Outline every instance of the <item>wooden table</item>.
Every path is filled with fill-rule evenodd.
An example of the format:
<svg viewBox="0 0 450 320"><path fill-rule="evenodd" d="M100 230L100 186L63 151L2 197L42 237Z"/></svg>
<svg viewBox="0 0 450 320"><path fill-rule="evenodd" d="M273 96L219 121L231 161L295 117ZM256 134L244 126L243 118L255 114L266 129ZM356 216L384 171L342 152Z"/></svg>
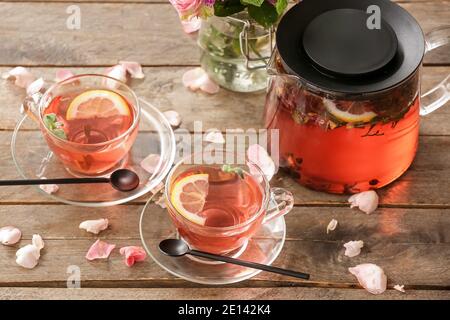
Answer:
<svg viewBox="0 0 450 320"><path fill-rule="evenodd" d="M296 207L286 218L288 229L286 245L274 265L310 272L314 281L304 282L262 273L250 280L227 287L206 287L175 278L149 260L132 268L126 267L116 249L107 262L88 262L83 256L96 237L78 229L78 224L87 218L109 217L112 228L101 234L101 238L118 245L140 245L138 221L146 196L126 205L100 209L74 207L55 202L32 187L0 188L0 226L16 225L24 232L22 242L12 247L0 246L0 299L76 298L91 299L115 298L136 299L182 299L193 298L216 299L238 298L243 299L413 299L450 299L450 172L450 110L448 106L424 118L421 125L420 148L412 167L398 181L379 191L381 206L375 214L367 215L348 208L347 196L330 195L305 189L283 174L273 180L275 184L292 190L296 200ZM77 73L100 72L122 59L138 61L144 65L145 80L131 84L138 94L163 110L176 109L183 117L183 127L193 130L193 120L202 119L205 128L260 128L265 94L239 94L221 90L219 94L211 96L189 92L181 83L181 76L190 67L198 65L199 54L194 37L183 33L174 10L165 0L109 0L79 1L82 17L81 30L67 30L66 25L66 7L78 1L52 0L21 2L0 0L0 73L18 65L27 66L36 74L52 79L57 68L66 67ZM10 155L10 141L13 128L20 117L19 108L24 92L10 84L1 83L0 88L0 178L19 178ZM450 2L434 0L401 1L401 5L414 15L425 31L450 22ZM389 279L389 289L382 296L374 296L361 289L346 268L364 262L376 263L384 269ZM14 263L17 248L29 242L33 233L42 234L46 244L38 267L27 271ZM423 72L423 87L426 91L450 72L450 55L427 59ZM343 255L343 242L360 239L365 240L365 248L360 256L350 259ZM66 289L68 265L77 265L81 268L82 290ZM331 218L339 219L339 228L328 236L324 230ZM403 294L391 288L396 284L404 284L407 292Z"/></svg>

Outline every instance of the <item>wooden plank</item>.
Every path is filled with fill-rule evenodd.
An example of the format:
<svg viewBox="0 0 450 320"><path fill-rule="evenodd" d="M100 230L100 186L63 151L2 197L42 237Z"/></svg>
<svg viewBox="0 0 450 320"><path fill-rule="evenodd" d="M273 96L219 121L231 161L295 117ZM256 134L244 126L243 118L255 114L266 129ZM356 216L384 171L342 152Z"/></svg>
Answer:
<svg viewBox="0 0 450 320"><path fill-rule="evenodd" d="M450 154L448 150L450 146L450 136L421 136L420 141L420 147L416 159L409 170L395 182L379 191L381 202L384 206L443 207L448 208L450 204L449 192L450 188ZM313 191L301 186L281 171L278 176L273 179L272 185L283 187L293 192L297 205L340 205L348 206L347 202L348 196L342 195L334 195ZM0 203L6 204L27 203L55 203L52 199L39 192L36 187L30 186L10 187L1 189L0 198ZM0 132L0 175L5 179L21 178L14 166L10 152L10 146L11 132L7 131ZM25 133L30 138L22 139L22 148L32 148L37 145L37 140L40 133L36 131L30 131ZM147 196L132 203L145 203Z"/></svg>
<svg viewBox="0 0 450 320"><path fill-rule="evenodd" d="M250 128L259 128L263 126L263 117L265 93L241 94L228 91L223 89L216 95L209 95L197 92L191 92L182 85L181 76L190 68L170 67L164 67L156 68L144 68L145 80L134 80L129 83L139 96L150 102L163 111L172 109L179 112L183 120L182 127L192 131L194 127L194 121L202 121L203 130L214 128L222 130L240 128L246 130ZM12 130L20 118L19 107L25 95L24 90L16 87L10 82L6 82L5 85L0 85L0 129ZM450 135L450 122L446 120L450 115L450 109L448 105L421 119L421 135ZM422 87L424 93L436 85L450 73L450 67L424 67L422 73ZM35 75L44 77L50 83L54 78L57 68L29 68ZM68 68L76 74L91 73L103 73L106 68ZM10 69L6 67L0 67L0 74Z"/></svg>
<svg viewBox="0 0 450 320"><path fill-rule="evenodd" d="M113 3L81 3L82 23L80 30L67 30L66 21L68 16L65 12L67 3L5 3L0 5L0 14L3 18L0 22L0 50L3 55L1 63L5 65L70 65L74 66L89 65L106 65L113 64L119 59L127 59L136 60L147 66L162 65L197 65L199 58L199 52L193 36L185 35L180 26L176 12L169 4ZM401 5L419 21L425 32L447 23L450 11L449 1L435 2L402 3ZM450 63L448 56L444 54L433 57L437 60L426 60L427 63Z"/></svg>
<svg viewBox="0 0 450 320"><path fill-rule="evenodd" d="M367 247L395 244L450 244L450 209L415 209L393 208L379 208L373 215L368 215L349 208L329 207L296 207L285 217L288 228L287 239L292 240L335 242L341 245L350 240L363 240ZM143 205L124 205L105 208L79 208L74 206L58 205L9 205L0 207L0 226L11 225L19 227L22 232L23 243L29 242L34 233L40 233L45 239L54 240L95 240L97 236L77 228L81 221L102 218L108 218L110 227L101 233L101 238L113 241L118 240L140 240L139 227L139 221ZM334 232L326 233L326 227L331 219L337 219L339 223L338 227ZM160 226L161 232L159 236L166 236L167 221L154 221Z"/></svg>
<svg viewBox="0 0 450 320"><path fill-rule="evenodd" d="M360 256L349 258L344 256L342 243L334 242L299 240L287 240L281 254L275 262L275 266L307 272L311 274L311 281L305 281L262 272L250 280L229 286L236 287L310 286L347 288L357 288L356 279L348 272L348 268L361 263L376 263L384 269L389 279L389 288L398 283L405 284L406 289L450 289L450 271L447 264L450 259L450 244L425 244L381 243L368 246ZM160 286L175 287L197 286L172 276L167 273L150 259L136 265L132 268L127 267L117 249L111 255L108 260L87 261L84 256L94 240L44 240L46 245L41 254L39 266L32 270L26 270L15 264L15 252L19 246L3 247L0 251L0 286L12 287L34 287L38 286L51 287L66 287L68 267L74 265L80 268L82 287L156 287ZM140 240L117 240L108 242L116 244L118 248L128 245L141 245Z"/></svg>
<svg viewBox="0 0 450 320"><path fill-rule="evenodd" d="M411 290L404 294L394 290L389 290L381 295L370 295L366 291L359 289L304 288L295 287L293 288L196 288L158 288L136 289L116 288L112 289L102 288L61 289L53 288L0 288L0 300L34 300L38 299L47 300L73 299L94 300L175 300L277 300L360 300L369 299L373 300L382 299L411 300L450 300L450 291L444 290Z"/></svg>

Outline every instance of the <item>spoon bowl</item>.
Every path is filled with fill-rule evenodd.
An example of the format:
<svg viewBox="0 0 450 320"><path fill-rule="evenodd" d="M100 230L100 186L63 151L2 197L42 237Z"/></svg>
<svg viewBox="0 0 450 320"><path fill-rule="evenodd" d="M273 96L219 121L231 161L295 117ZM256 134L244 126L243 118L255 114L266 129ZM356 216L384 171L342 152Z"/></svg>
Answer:
<svg viewBox="0 0 450 320"><path fill-rule="evenodd" d="M131 191L135 189L139 186L139 176L134 172L130 170L126 169L120 169L115 171L114 171L111 175L109 179L110 180L110 184L117 190L126 192Z"/></svg>
<svg viewBox="0 0 450 320"><path fill-rule="evenodd" d="M184 241L176 239L167 239L160 242L159 247L160 251L164 254L170 256L178 257L189 253L190 252L190 248L189 247Z"/></svg>

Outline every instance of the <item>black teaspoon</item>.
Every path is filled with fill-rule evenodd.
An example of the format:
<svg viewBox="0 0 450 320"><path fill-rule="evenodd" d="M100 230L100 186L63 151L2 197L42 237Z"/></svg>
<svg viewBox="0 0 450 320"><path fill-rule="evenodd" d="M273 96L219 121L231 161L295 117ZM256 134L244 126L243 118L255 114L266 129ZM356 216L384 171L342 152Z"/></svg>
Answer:
<svg viewBox="0 0 450 320"><path fill-rule="evenodd" d="M126 192L131 191L135 189L139 186L139 179L138 175L134 172L130 170L126 169L120 169L115 171L111 174L109 178L105 177L94 178L67 178L45 179L37 179L15 180L0 180L0 186L28 185L55 184L75 184L98 183L108 183L117 190Z"/></svg>
<svg viewBox="0 0 450 320"><path fill-rule="evenodd" d="M294 271L275 267L257 263L251 262L228 257L195 250L191 249L183 240L175 239L167 239L160 242L159 247L160 251L167 256L178 257L188 254L195 256L224 262L243 266L255 269L263 270L269 272L285 275L308 280L311 276L308 274Z"/></svg>

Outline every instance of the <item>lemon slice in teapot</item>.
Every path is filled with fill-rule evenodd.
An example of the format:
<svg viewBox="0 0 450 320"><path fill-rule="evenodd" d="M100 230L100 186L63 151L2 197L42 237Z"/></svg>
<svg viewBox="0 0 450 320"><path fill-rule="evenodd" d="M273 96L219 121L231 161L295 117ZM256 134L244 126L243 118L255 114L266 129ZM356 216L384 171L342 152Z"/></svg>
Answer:
<svg viewBox="0 0 450 320"><path fill-rule="evenodd" d="M363 104L353 101L349 101L344 103L340 102L337 104L332 101L327 99L323 99L324 106L328 112L338 119L345 122L350 123L364 122L368 122L378 115L372 111L366 109L366 108Z"/></svg>

